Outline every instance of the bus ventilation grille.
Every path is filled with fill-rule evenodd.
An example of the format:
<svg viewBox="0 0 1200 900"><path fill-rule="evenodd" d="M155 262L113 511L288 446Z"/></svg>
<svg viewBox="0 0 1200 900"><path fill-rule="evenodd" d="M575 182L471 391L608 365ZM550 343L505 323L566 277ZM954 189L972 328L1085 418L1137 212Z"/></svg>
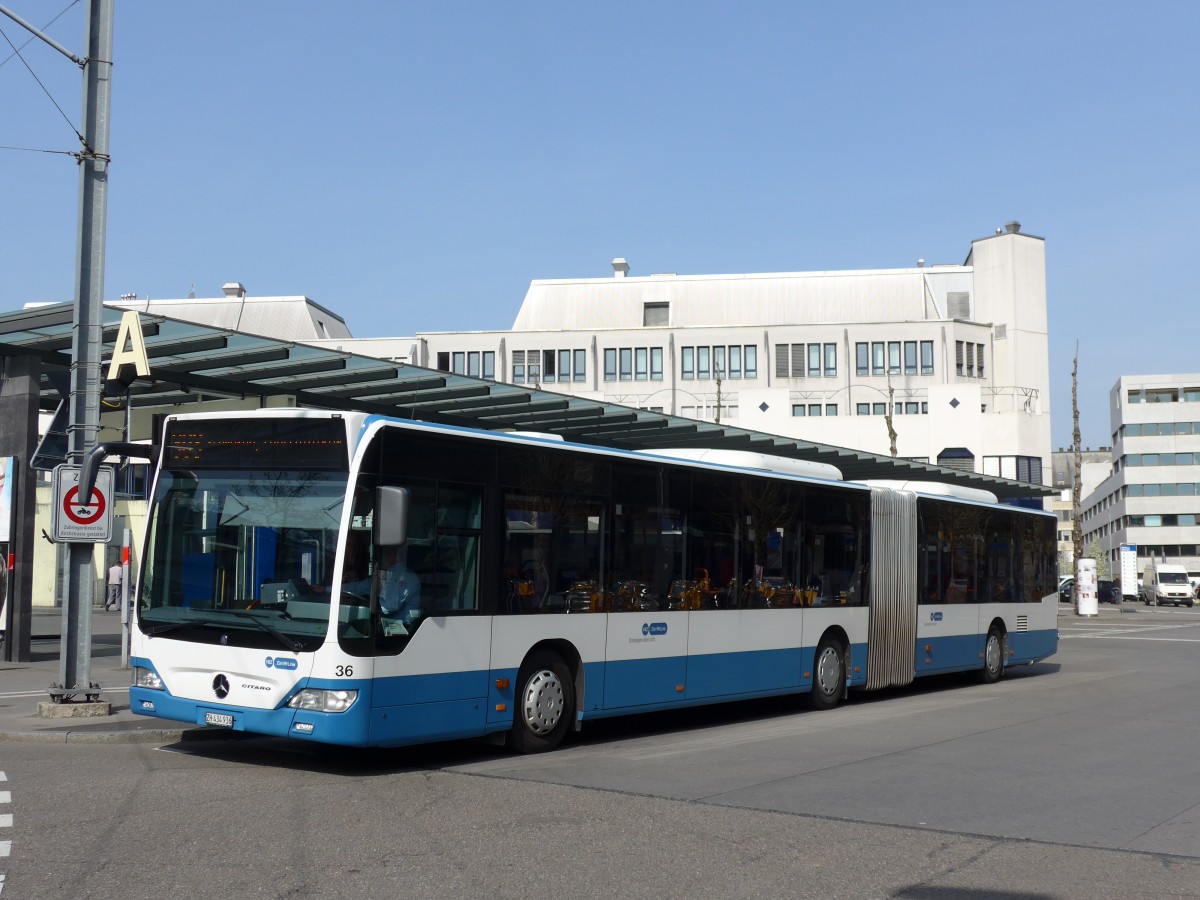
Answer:
<svg viewBox="0 0 1200 900"><path fill-rule="evenodd" d="M1017 615L1016 631L1021 632L1028 632L1028 617L1024 615Z"/></svg>

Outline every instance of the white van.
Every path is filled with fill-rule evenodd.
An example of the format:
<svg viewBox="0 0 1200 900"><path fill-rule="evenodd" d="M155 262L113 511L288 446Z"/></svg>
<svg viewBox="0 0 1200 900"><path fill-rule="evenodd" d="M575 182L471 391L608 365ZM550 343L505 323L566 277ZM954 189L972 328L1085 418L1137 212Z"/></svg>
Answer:
<svg viewBox="0 0 1200 900"><path fill-rule="evenodd" d="M1180 565L1155 561L1150 561L1144 570L1143 581L1144 596L1146 604L1156 606L1170 603L1176 606L1183 605L1191 608L1194 603L1193 592L1186 568Z"/></svg>

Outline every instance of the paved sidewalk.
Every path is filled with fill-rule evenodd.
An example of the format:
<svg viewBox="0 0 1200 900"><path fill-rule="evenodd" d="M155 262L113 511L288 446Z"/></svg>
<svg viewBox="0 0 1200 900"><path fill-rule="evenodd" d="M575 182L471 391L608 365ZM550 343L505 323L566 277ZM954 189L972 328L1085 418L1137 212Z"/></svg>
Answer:
<svg viewBox="0 0 1200 900"><path fill-rule="evenodd" d="M60 659L61 609L39 609L34 610L30 662L0 662L0 742L11 740L114 743L150 742L165 744L209 734L209 729L133 714L129 704L130 669L121 667L121 625L119 612L97 608L93 611L92 628L91 682L101 685L100 699L111 704L112 714L105 717L44 719L38 715L38 703L49 700L48 687L60 680Z"/></svg>

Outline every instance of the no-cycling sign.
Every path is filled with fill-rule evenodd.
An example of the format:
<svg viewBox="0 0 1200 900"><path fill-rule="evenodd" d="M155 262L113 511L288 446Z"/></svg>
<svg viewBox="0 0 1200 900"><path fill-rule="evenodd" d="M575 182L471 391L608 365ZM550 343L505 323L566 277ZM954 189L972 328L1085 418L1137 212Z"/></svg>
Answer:
<svg viewBox="0 0 1200 900"><path fill-rule="evenodd" d="M59 465L53 470L52 481L53 506L52 510L53 538L56 542L107 542L111 539L113 471L111 467L100 467L94 487L88 499L81 498L79 488L80 466Z"/></svg>

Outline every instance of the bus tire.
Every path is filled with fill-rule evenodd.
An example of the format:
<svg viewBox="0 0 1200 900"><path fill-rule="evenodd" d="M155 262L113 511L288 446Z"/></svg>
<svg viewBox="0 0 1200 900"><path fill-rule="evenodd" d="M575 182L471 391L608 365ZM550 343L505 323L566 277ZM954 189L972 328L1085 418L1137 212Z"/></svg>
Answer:
<svg viewBox="0 0 1200 900"><path fill-rule="evenodd" d="M982 683L989 684L996 683L1002 678L1004 671L1004 658L1006 643L1004 636L994 624L989 630L985 641L984 660L983 666L979 671L979 678Z"/></svg>
<svg viewBox="0 0 1200 900"><path fill-rule="evenodd" d="M826 710L836 707L845 693L845 650L836 638L824 636L819 644L814 659L813 682L809 697L809 705L815 710Z"/></svg>
<svg viewBox="0 0 1200 900"><path fill-rule="evenodd" d="M574 712L574 682L569 669L562 659L555 653L543 650L534 653L526 659L519 672L515 700L514 721L508 740L509 746L516 751L527 754L552 750L560 744L571 724L571 718Z"/></svg>

